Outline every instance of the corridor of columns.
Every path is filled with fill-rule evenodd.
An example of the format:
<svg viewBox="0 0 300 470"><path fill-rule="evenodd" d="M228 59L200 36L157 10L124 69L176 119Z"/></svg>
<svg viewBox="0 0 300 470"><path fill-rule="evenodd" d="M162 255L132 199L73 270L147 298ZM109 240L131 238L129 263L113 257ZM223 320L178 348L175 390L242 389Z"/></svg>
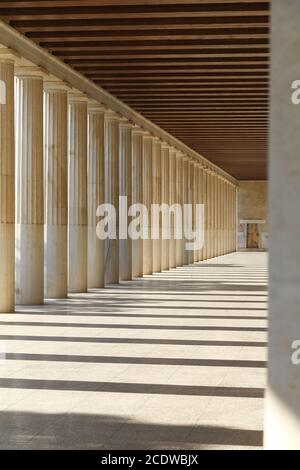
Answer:
<svg viewBox="0 0 300 470"><path fill-rule="evenodd" d="M0 1L0 449L9 449L300 449L300 314L300 244L299 105L300 0L54 0ZM267 322L268 259L270 263L270 314Z"/></svg>
<svg viewBox="0 0 300 470"><path fill-rule="evenodd" d="M68 299L48 301L44 306L20 307L13 317L9 314L1 315L1 344L5 344L6 361L0 368L1 448L16 449L256 449L262 448L263 412L263 397L266 375L267 255L261 252L239 252L148 276L84 294L72 294Z"/></svg>

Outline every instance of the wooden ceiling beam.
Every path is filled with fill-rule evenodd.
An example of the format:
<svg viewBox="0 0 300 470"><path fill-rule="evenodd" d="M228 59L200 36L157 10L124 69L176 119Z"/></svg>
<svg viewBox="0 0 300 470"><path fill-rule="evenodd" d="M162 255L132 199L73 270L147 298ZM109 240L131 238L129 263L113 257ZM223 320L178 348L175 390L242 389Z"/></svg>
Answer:
<svg viewBox="0 0 300 470"><path fill-rule="evenodd" d="M144 6L155 5L159 6L164 5L170 6L177 5L181 8L191 4L201 5L220 4L224 6L225 3L236 4L245 5L246 8L253 3L258 5L261 4L265 5L269 2L265 0L84 0L86 6L92 7L103 6ZM13 6L16 8L23 8L25 7L30 8L39 7L48 8L48 0L4 1L0 4L7 9ZM63 7L74 6L72 7L82 6L82 0L51 0L52 7Z"/></svg>
<svg viewBox="0 0 300 470"><path fill-rule="evenodd" d="M172 59L180 59L184 58L184 61L188 61L188 59L200 59L210 61L214 63L213 59L227 61L226 58L230 62L234 61L239 62L248 62L247 59L255 59L255 63L262 61L268 62L269 55L268 51L259 51L246 52L242 51L234 52L204 52L191 52L187 50L178 53L174 53L170 51L160 51L156 53L137 52L136 51L129 54L120 52L116 53L112 53L112 51L105 51L97 52L86 50L78 51L76 48L74 52L61 50L55 52L55 55L64 59L73 60L88 59L105 60L120 60L123 62L128 59L143 65L145 60L147 65L153 63L150 61L156 61L159 59L166 59L169 61Z"/></svg>
<svg viewBox="0 0 300 470"><path fill-rule="evenodd" d="M83 43L75 41L66 45L66 42L54 43L40 43L41 47L46 47L50 52L62 51L87 51L100 52L107 51L111 53L125 51L132 51L136 52L140 51L144 53L148 51L151 53L154 51L181 51L184 53L187 51L192 51L211 52L213 53L225 51L232 52L239 52L237 51L247 52L258 51L269 52L269 49L267 41L260 44L251 43L239 44L236 41L236 44L214 44L210 45L193 44L188 43L184 45L165 41L164 43L158 45L153 42L148 42L144 45L138 44L129 43L126 45L116 41L108 45L106 42L96 41L87 42Z"/></svg>
<svg viewBox="0 0 300 470"><path fill-rule="evenodd" d="M57 58L86 77L90 86L100 85L106 100L107 91L122 100L126 115L127 105L138 111L141 120L145 117L159 125L158 135L164 129L194 150L239 178L246 179L265 179L268 142L269 108L269 0L54 0L0 2L0 15L16 29L52 53Z"/></svg>
<svg viewBox="0 0 300 470"><path fill-rule="evenodd" d="M128 41L147 40L167 40L171 39L179 41L187 39L204 40L209 40L216 39L220 41L224 39L238 40L239 39L269 39L268 28L255 28L255 30L243 29L225 31L218 28L211 30L194 30L190 29L182 30L167 30L163 28L155 30L143 30L121 31L117 28L114 32L101 29L96 29L96 31L75 31L71 28L65 27L63 31L52 31L51 27L48 31L27 32L27 36L32 39L39 41L45 41L60 42L62 39L66 42L72 42L75 40L82 42L86 41L97 40L101 37L107 40L124 40Z"/></svg>

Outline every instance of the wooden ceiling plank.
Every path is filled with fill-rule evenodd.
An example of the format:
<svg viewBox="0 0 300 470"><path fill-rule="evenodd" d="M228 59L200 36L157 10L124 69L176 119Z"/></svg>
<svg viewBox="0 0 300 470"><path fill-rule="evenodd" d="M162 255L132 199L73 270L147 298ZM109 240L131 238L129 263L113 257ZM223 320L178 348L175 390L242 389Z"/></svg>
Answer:
<svg viewBox="0 0 300 470"><path fill-rule="evenodd" d="M28 1L0 2L0 15L14 27L91 80L105 89L207 158L238 177L246 179L265 178L268 141L269 99L269 1L250 0L86 0Z"/></svg>
<svg viewBox="0 0 300 470"><path fill-rule="evenodd" d="M168 40L172 39L178 41L187 39L204 40L209 40L216 39L220 41L224 39L263 39L269 39L268 28L256 28L255 31L249 31L249 29L239 30L224 31L219 28L210 31L204 30L193 30L189 29L183 30L170 30L166 33L165 29L138 31L140 30L124 31L121 33L118 28L115 32L106 30L86 31L75 31L70 28L65 27L63 31L51 31L30 32L26 34L29 38L40 41L46 41L59 42L63 39L66 43L76 40L82 42L86 41L97 40L101 37L107 40L118 40L122 41L124 39L128 41L147 40Z"/></svg>

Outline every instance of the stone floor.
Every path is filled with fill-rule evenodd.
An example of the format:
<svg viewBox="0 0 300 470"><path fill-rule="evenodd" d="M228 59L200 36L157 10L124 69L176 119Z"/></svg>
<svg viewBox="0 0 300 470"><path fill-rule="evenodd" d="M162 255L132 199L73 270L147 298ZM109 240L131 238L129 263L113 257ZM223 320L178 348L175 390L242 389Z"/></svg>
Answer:
<svg viewBox="0 0 300 470"><path fill-rule="evenodd" d="M267 253L248 252L232 254L191 266L180 268L84 295L72 295L68 300L51 302L44 306L20 308L17 313L0 316L0 448L51 449L220 449L260 448L262 444L263 398L266 368Z"/></svg>

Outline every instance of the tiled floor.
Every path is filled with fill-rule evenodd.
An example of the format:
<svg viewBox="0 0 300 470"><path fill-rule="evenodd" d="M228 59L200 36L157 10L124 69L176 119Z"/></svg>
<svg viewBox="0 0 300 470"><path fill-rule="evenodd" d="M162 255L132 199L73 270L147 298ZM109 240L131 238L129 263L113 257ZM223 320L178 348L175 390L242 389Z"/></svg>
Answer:
<svg viewBox="0 0 300 470"><path fill-rule="evenodd" d="M263 392L265 382L266 348L267 254L251 252L231 254L226 256L82 295L72 295L68 300L48 303L44 306L20 308L18 313L0 316L0 448L14 448L37 449L43 448L96 449L185 449L260 448L262 444Z"/></svg>

